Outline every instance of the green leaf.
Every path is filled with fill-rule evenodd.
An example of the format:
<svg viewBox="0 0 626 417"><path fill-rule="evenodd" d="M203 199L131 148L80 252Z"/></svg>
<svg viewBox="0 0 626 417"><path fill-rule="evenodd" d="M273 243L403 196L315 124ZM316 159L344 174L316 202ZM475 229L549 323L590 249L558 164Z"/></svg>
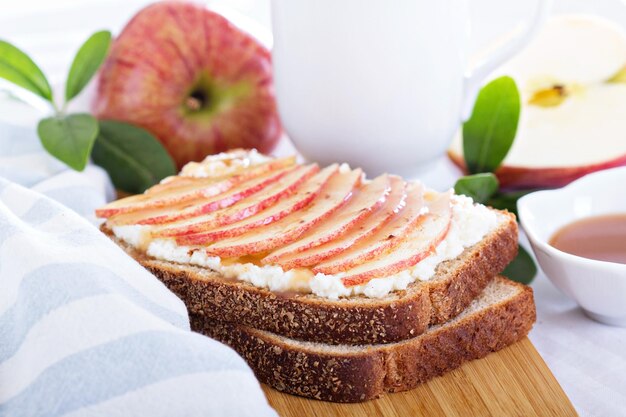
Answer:
<svg viewBox="0 0 626 417"><path fill-rule="evenodd" d="M517 191L505 193L498 192L486 201L486 204L495 208L503 210L507 210L517 216L517 203L518 199L529 193L536 191L537 190L524 190L522 191Z"/></svg>
<svg viewBox="0 0 626 417"><path fill-rule="evenodd" d="M97 71L102 64L108 52L111 40L111 33L107 31L101 31L95 33L82 45L77 53L71 66L66 85L66 90L65 95L66 101L69 101L79 94Z"/></svg>
<svg viewBox="0 0 626 417"><path fill-rule="evenodd" d="M105 169L109 174L116 188L131 193L140 193L167 176L175 175L176 169L173 160L158 140L146 130L129 124L115 121L101 120L100 125L100 133L94 147L92 157L93 161Z"/></svg>
<svg viewBox="0 0 626 417"><path fill-rule="evenodd" d="M498 189L499 183L495 175L491 173L483 173L466 176L461 178L455 184L454 189L456 194L463 194L472 198L475 202L482 203L486 202Z"/></svg>
<svg viewBox="0 0 626 417"><path fill-rule="evenodd" d="M49 83L40 68L36 65L32 59L19 49L8 42L0 40L0 77L5 79L36 94L52 103L52 92Z"/></svg>
<svg viewBox="0 0 626 417"><path fill-rule="evenodd" d="M96 119L90 114L71 114L66 116L57 116L44 119L39 122L38 127L38 134L45 149L52 155L77 171L83 171L87 163L96 138L98 134L98 124Z"/></svg>
<svg viewBox="0 0 626 417"><path fill-rule="evenodd" d="M493 172L501 163L510 149L516 134L520 113L520 95L514 80L506 75L492 81L480 90L471 117L463 126L463 142L464 156L469 173Z"/></svg>
<svg viewBox="0 0 626 417"><path fill-rule="evenodd" d="M510 279L524 284L528 284L532 282L537 272L537 268L532 258L522 246L519 246L519 251L517 256L505 269L502 274Z"/></svg>

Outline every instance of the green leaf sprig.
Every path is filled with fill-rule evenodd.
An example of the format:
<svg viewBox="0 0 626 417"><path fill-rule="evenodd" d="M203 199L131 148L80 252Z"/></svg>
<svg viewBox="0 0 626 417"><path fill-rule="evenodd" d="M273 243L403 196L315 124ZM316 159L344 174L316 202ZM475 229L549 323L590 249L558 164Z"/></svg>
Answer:
<svg viewBox="0 0 626 417"><path fill-rule="evenodd" d="M52 102L52 90L44 74L34 62L23 52L14 46L7 42L0 40L0 77L6 79L14 84L30 91L48 101Z"/></svg>
<svg viewBox="0 0 626 417"><path fill-rule="evenodd" d="M520 114L520 96L515 81L506 75L492 81L479 91L470 119L463 124L463 149L468 171L472 173L493 172L503 161L511 147L515 138Z"/></svg>
<svg viewBox="0 0 626 417"><path fill-rule="evenodd" d="M515 139L521 110L519 91L514 80L506 75L492 81L482 88L478 95L470 119L463 124L463 148L465 163L470 175L464 176L457 181L454 188L456 193L471 196L474 201L501 209L505 209L517 214L516 205L518 198L532 191L502 192L494 172L499 167L509 151ZM518 255L510 265L503 271L504 275L516 281L528 284L533 280L537 272L537 268L531 256L520 245Z"/></svg>
<svg viewBox="0 0 626 417"><path fill-rule="evenodd" d="M176 174L173 160L158 140L150 132L127 123L99 120L89 113L67 114L67 105L81 93L105 60L111 44L111 33L107 31L99 31L90 36L79 49L72 63L66 82L64 99L60 108L54 98L50 84L42 71L30 57L18 48L6 41L0 40L0 77L38 96L50 105L54 115L41 120L37 127L37 133L44 148L49 153L73 169L79 171L84 170L91 156L94 162L106 170L117 188L126 192L139 193L167 176Z"/></svg>
<svg viewBox="0 0 626 417"><path fill-rule="evenodd" d="M175 164L163 146L146 130L121 122L109 120L101 120L98 138L95 143L92 155L93 161L108 171L114 184L120 189L130 193L140 193L167 176L174 175L176 170Z"/></svg>

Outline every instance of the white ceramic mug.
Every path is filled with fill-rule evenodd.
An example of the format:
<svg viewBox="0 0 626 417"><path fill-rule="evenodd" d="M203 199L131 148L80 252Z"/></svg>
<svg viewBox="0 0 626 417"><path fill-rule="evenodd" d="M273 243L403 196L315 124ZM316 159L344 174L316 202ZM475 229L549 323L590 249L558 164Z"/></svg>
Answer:
<svg viewBox="0 0 626 417"><path fill-rule="evenodd" d="M520 31L507 43L475 68L468 71L467 58L469 34L469 8L466 0L272 0L273 48L274 77L279 111L284 127L297 148L306 158L323 163L342 161L362 167L371 175L388 172L409 176L415 175L444 154L461 121L469 115L477 91L485 76L513 54L527 41L546 13L546 2L541 0L533 21Z"/></svg>

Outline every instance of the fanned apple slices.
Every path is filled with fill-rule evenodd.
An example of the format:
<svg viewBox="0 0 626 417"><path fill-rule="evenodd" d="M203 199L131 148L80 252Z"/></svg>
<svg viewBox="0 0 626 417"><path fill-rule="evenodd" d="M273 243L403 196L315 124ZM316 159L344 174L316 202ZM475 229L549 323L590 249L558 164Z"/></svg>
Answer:
<svg viewBox="0 0 626 417"><path fill-rule="evenodd" d="M113 216L108 220L114 225L119 225L138 224L147 225L162 224L193 217L211 212L228 207L247 197L259 192L278 180L290 172L300 169L300 167L283 167L255 177L246 181L239 183L224 193L218 194L210 198L201 198L182 203L121 214Z"/></svg>
<svg viewBox="0 0 626 417"><path fill-rule="evenodd" d="M345 173L339 172L331 177L322 190L319 196L312 203L302 210L291 214L279 221L259 228L237 237L225 239L208 246L206 250L209 255L224 257L237 257L269 251L294 241L304 233L325 220L350 200L356 187L360 185L363 174L359 168Z"/></svg>
<svg viewBox="0 0 626 417"><path fill-rule="evenodd" d="M222 178L200 178L177 176L166 182L153 186L143 194L136 195L115 201L102 208L96 210L96 216L104 218L108 218L114 215L144 210L152 208L163 207L179 203L183 203L198 199L212 197L225 192L239 184L265 174L270 173L280 168L285 168L295 165L295 157L276 159L254 166L235 175Z"/></svg>
<svg viewBox="0 0 626 417"><path fill-rule="evenodd" d="M390 176L391 190L384 204L361 223L351 229L346 233L338 238L321 245L296 253L291 253L288 245L285 249L279 248L260 261L265 264L278 264L286 270L296 268L307 267L337 256L366 239L385 225L406 206L406 184L400 177ZM307 232L314 235L316 229Z"/></svg>
<svg viewBox="0 0 626 417"><path fill-rule="evenodd" d="M419 183L412 183L407 190L406 207L377 232L359 244L354 246L349 250L343 253L341 257L321 263L313 268L313 272L320 273L330 274L341 272L381 255L399 245L424 217L425 210L423 197L424 191L423 186Z"/></svg>
<svg viewBox="0 0 626 417"><path fill-rule="evenodd" d="M322 189L331 177L337 173L338 169L338 165L332 165L322 170L304 182L295 193L284 199L277 204L252 216L240 221L221 227L207 227L205 232L200 232L192 233L196 228L188 228L189 233L180 233L179 229L156 231L152 232L153 236L158 237L172 235L176 236L177 243L184 245L201 245L213 242L220 239L237 236L246 232L275 222L283 218L292 213L302 209L311 203L320 193ZM217 212L218 217L220 212Z"/></svg>
<svg viewBox="0 0 626 417"><path fill-rule="evenodd" d="M339 274L345 286L363 285L372 279L392 275L412 267L432 253L447 234L451 223L451 193L427 192L419 182L405 182L402 178L385 174L367 182L361 170L333 165L320 169L316 164L296 165L293 158L283 158L244 168L233 175L212 178L174 177L150 189L142 195L119 200L97 211L98 216L108 218L107 226L146 225L147 239L172 239L179 245L200 248L210 256L219 256L226 262L252 262L258 265L280 265L285 271L296 268L307 268L311 277L315 274Z"/></svg>
<svg viewBox="0 0 626 417"><path fill-rule="evenodd" d="M217 227L223 226L243 220L263 211L286 197L292 195L302 189L301 185L320 170L317 164L305 166L300 166L288 173L266 188L262 192L256 193L249 197L241 200L232 206L206 214L193 217L189 219L165 224L152 232L154 236L168 237L185 235L213 230ZM336 170L337 166L328 168Z"/></svg>
<svg viewBox="0 0 626 417"><path fill-rule="evenodd" d="M351 197L350 201L320 227L308 232L293 243L283 247L277 250L263 259L262 262L268 264L277 263L281 256L295 254L337 239L343 236L348 230L353 229L355 225L360 224L385 202L391 189L390 180L390 175L382 175L368 183L364 185Z"/></svg>
<svg viewBox="0 0 626 417"><path fill-rule="evenodd" d="M400 244L380 258L359 265L346 271L342 279L345 286L351 286L364 284L375 278L390 276L412 267L425 258L431 255L446 236L450 227L452 218L452 212L449 193L444 193L428 204L429 208L428 214L424 215L424 220L416 227L411 230Z"/></svg>

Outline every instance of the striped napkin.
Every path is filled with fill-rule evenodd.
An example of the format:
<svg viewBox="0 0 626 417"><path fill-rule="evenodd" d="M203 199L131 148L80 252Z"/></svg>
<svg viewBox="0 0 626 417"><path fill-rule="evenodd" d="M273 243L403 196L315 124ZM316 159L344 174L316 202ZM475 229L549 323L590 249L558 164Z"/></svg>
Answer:
<svg viewBox="0 0 626 417"><path fill-rule="evenodd" d="M96 229L92 210L104 203L111 187L105 174L98 167L90 166L83 174L67 170L43 151L32 129L0 125L0 416L238 416L275 416L249 367L231 348L191 331L184 304L161 283Z"/></svg>

